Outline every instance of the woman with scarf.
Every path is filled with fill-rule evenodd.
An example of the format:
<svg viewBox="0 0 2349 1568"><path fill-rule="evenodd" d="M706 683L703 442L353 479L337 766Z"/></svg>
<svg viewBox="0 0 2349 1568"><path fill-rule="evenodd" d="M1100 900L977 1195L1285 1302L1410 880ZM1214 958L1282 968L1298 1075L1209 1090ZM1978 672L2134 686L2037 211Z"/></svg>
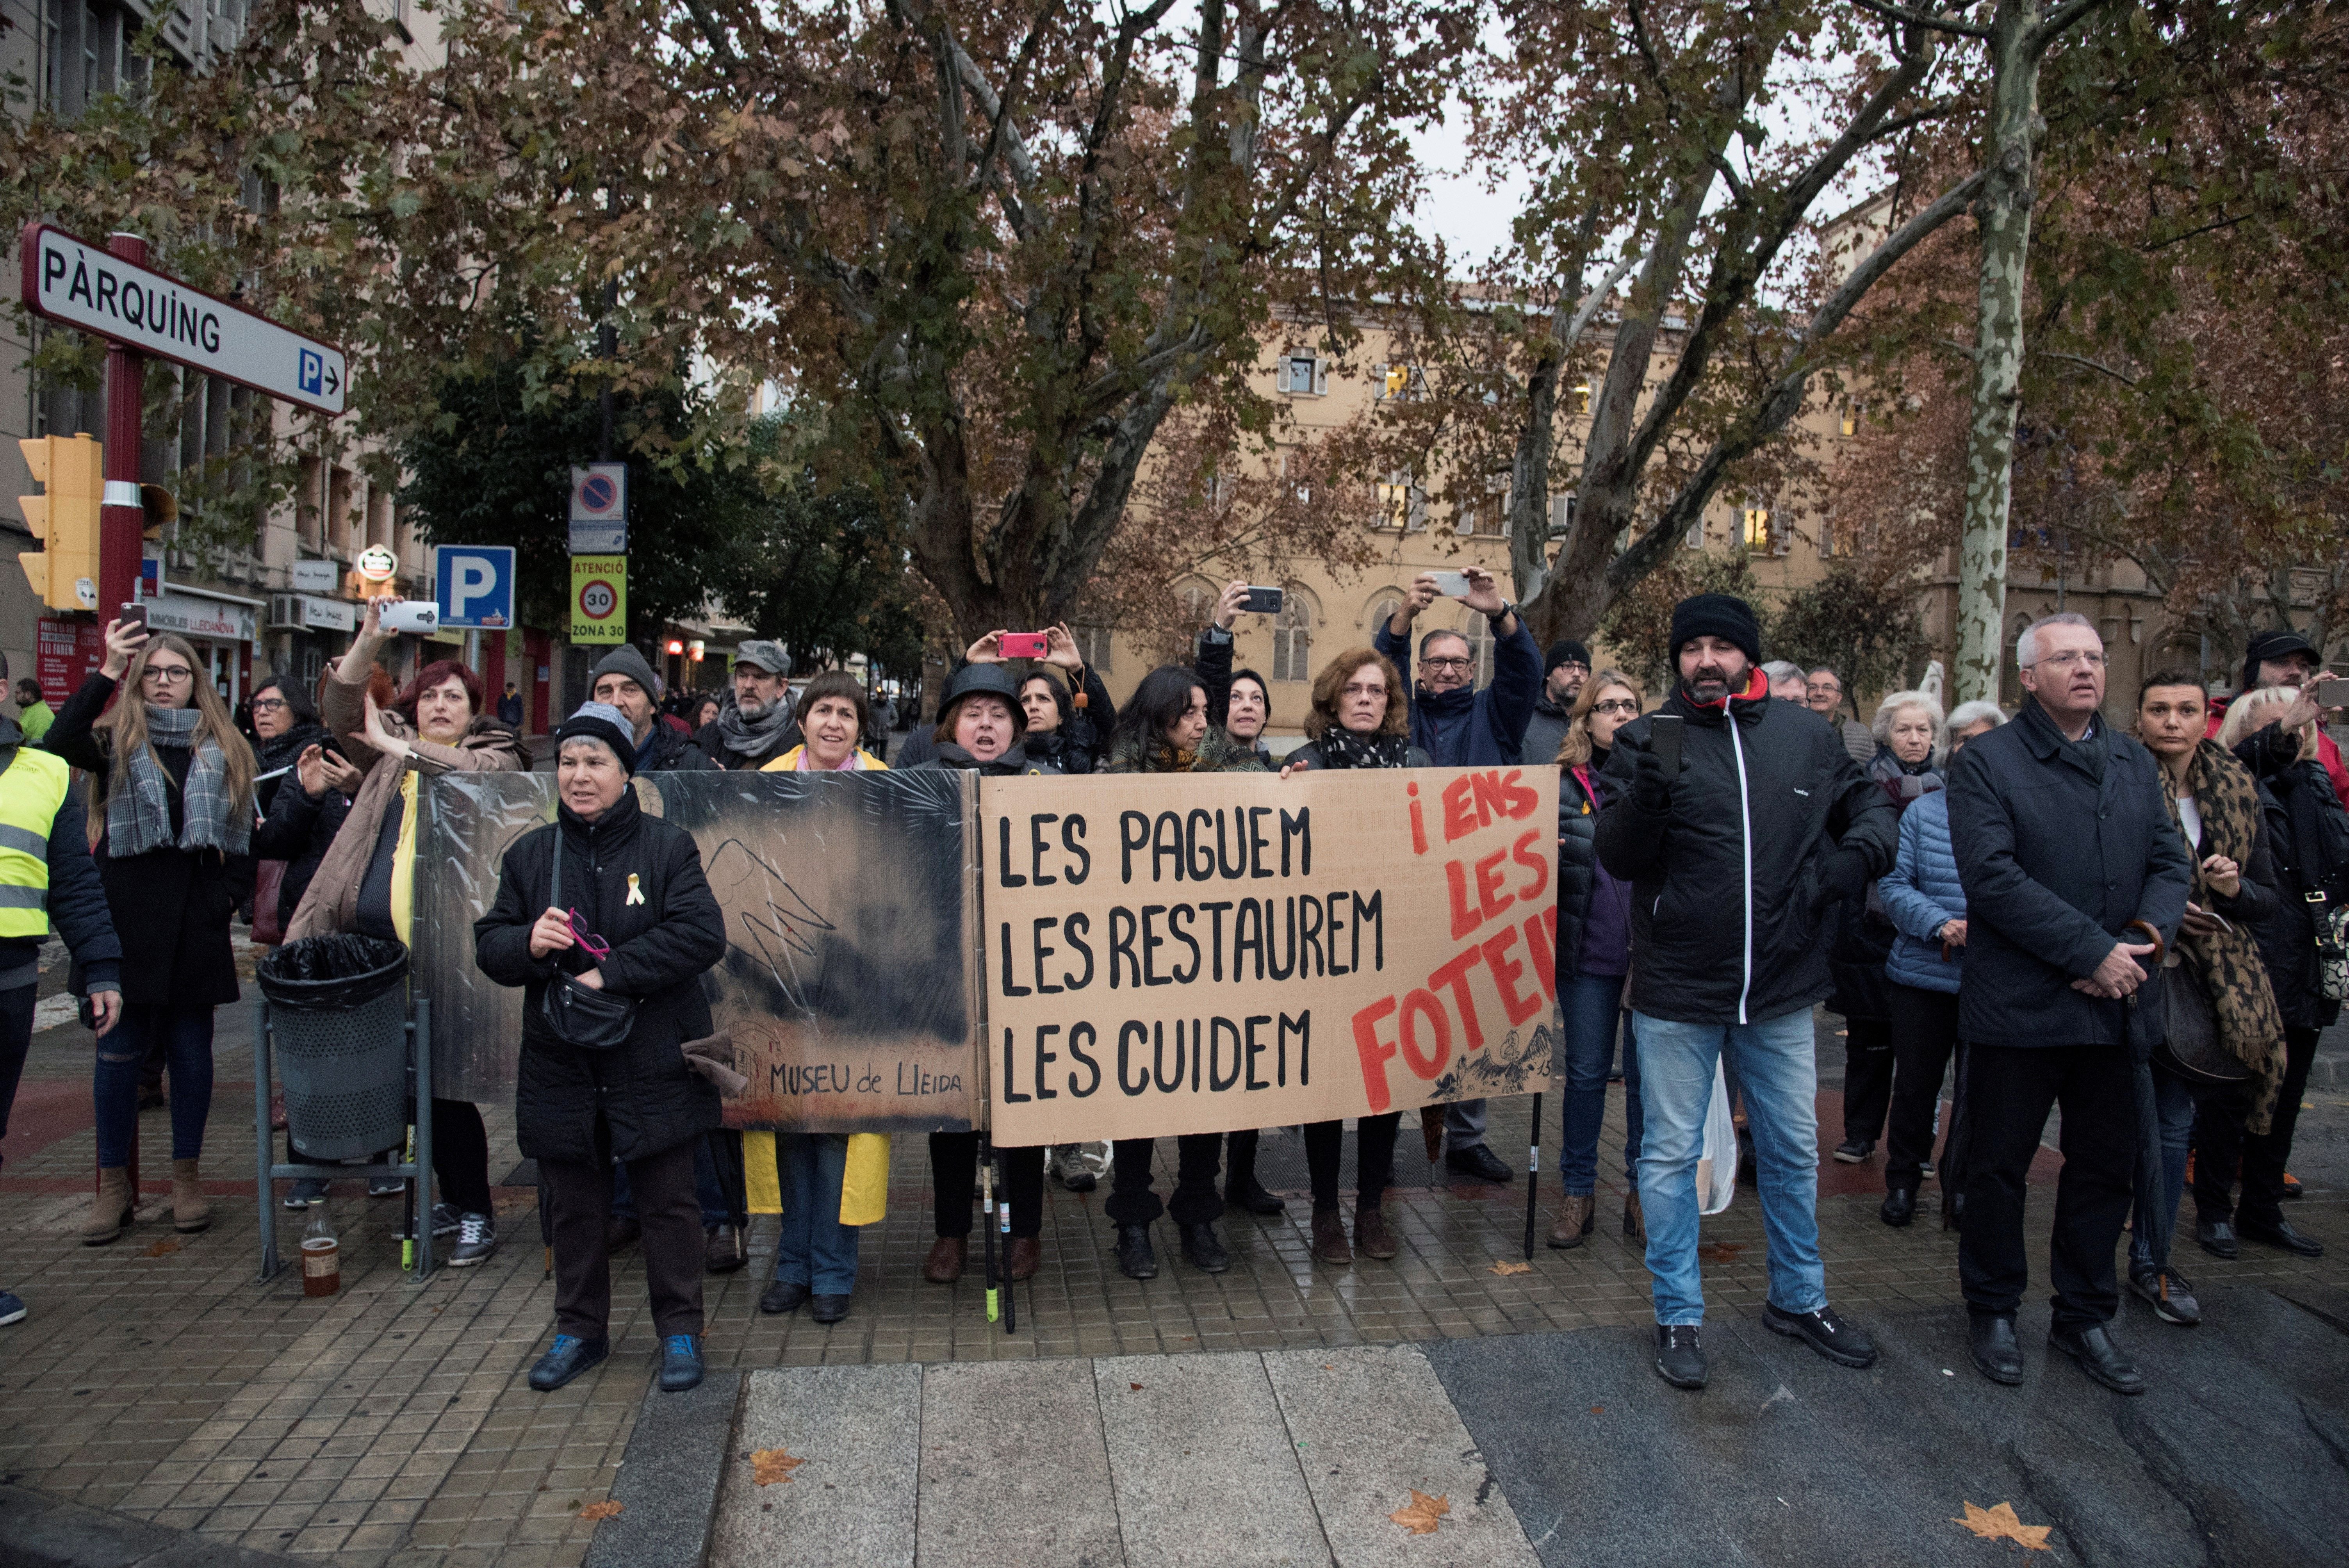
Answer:
<svg viewBox="0 0 2349 1568"><path fill-rule="evenodd" d="M89 818L99 826L94 854L122 950L122 1023L98 1048L94 1076L98 1171L98 1193L78 1237L88 1246L110 1243L129 1223L136 1202L127 1169L135 1133L140 1064L159 1041L169 1065L174 1229L189 1233L208 1228L210 1206L200 1190L200 1159L212 1094L213 1009L240 996L230 940L230 920L251 889L255 758L190 644L174 634L150 636L144 624L116 621L105 627L105 661L57 714L47 738L47 748L88 774ZM107 708L120 685L124 699Z"/></svg>
<svg viewBox="0 0 2349 1568"><path fill-rule="evenodd" d="M1400 674L1390 659L1372 649L1358 648L1337 655L1315 680L1306 727L1309 742L1289 754L1279 777L1317 769L1416 768L1432 766L1427 751L1411 742L1409 708ZM1316 1260L1335 1265L1350 1264L1355 1248L1370 1258L1392 1259L1399 1247L1382 1215L1381 1199L1391 1178L1401 1111L1359 1118L1357 1196L1353 1245L1350 1248L1339 1202L1339 1176L1344 1125L1339 1119L1308 1124L1302 1129L1313 1201L1309 1246Z"/></svg>
<svg viewBox="0 0 2349 1568"><path fill-rule="evenodd" d="M477 675L455 659L426 664L387 707L369 685L378 679L375 658L390 635L381 625L381 609L393 599L371 600L351 647L330 670L323 692L324 720L358 776L347 810L285 930L286 940L348 931L410 944L410 901L422 793L429 778L451 771L523 771L529 757L514 729L482 710L483 688ZM495 1250L486 1130L477 1106L433 1097L433 1163L444 1199L429 1214L436 1234L456 1234L448 1263L457 1268L479 1264ZM337 788L323 745L305 748L297 764L303 794L318 800ZM397 1196L402 1184L388 1179L370 1185L370 1196Z"/></svg>
<svg viewBox="0 0 2349 1568"><path fill-rule="evenodd" d="M1609 668L1587 680L1575 699L1556 760L1560 769L1557 991L1564 1027L1566 1072L1559 1170L1563 1200L1547 1244L1557 1249L1575 1249L1595 1230L1596 1161L1619 1030L1622 1031L1626 1116L1624 1162L1628 1189L1621 1226L1627 1238L1643 1236L1637 1174L1643 1123L1636 1047L1622 998L1630 965L1630 885L1614 878L1595 858L1595 825L1607 799L1600 779L1616 730L1640 714L1645 692L1632 677Z"/></svg>
<svg viewBox="0 0 2349 1568"><path fill-rule="evenodd" d="M1225 1203L1216 1186L1223 1138L1219 1132L1179 1136L1177 1178L1171 1202L1162 1202L1153 1189L1154 1140L1117 1140L1112 1146L1112 1190L1104 1210L1116 1229L1115 1256L1121 1271L1130 1279L1150 1279L1158 1272L1149 1228L1162 1214L1171 1214L1178 1228L1183 1252L1195 1267L1212 1274L1227 1271L1230 1257L1214 1230ZM1146 675L1117 720L1104 772L1114 774L1263 772L1262 763L1222 729L1208 723L1206 691L1195 672L1187 666L1164 665Z"/></svg>
<svg viewBox="0 0 2349 1568"><path fill-rule="evenodd" d="M2349 900L2349 821L2323 767L2317 711L2303 689L2286 686L2249 691L2230 703L2218 738L2256 778L2277 899L2276 917L2258 929L2259 943L2283 1025L2284 1070L2266 1131L2246 1130L2240 1103L2225 1117L2210 1105L2198 1121L2195 1183L2198 1212L2214 1224L2231 1218L2234 1234L2308 1257L2321 1256L2323 1245L2283 1219L2286 1166L2319 1033L2336 1020L2341 1006L2323 989L2317 944L2319 924ZM2238 1168L2240 1177L2240 1202L2231 1201Z"/></svg>
<svg viewBox="0 0 2349 1568"><path fill-rule="evenodd" d="M885 764L860 748L860 742L874 730L864 692L854 677L842 671L829 671L813 677L799 696L797 707L803 741L763 766L761 771L808 772L886 770Z"/></svg>
<svg viewBox="0 0 2349 1568"><path fill-rule="evenodd" d="M2175 951L2165 955L2161 1002L2175 1012L2168 986L2189 985L2207 998L2213 1031L2223 1054L2249 1070L2241 1089L2200 1086L2166 1043L2156 1048L2139 1080L2141 1111L2150 1109L2158 1134L2138 1161L2136 1212L2130 1226L2129 1284L2163 1320L2187 1326L2199 1321L2199 1304L2171 1262L2174 1228L2193 1130L2203 1128L2202 1159L2227 1158L2212 1142L2230 1142L2248 1117L2255 1132L2269 1132L2285 1068L2283 1026L2255 932L2271 923L2279 909L2257 782L2248 769L2208 733L2207 695L2197 671L2156 671L2140 685L2137 736L2159 764L2170 820L2185 841L2197 871ZM2235 1253L2231 1209L2212 1206L2200 1213L2197 1237L2207 1250L2226 1257ZM2232 1181L2229 1169L2212 1185L2222 1192Z"/></svg>
<svg viewBox="0 0 2349 1568"><path fill-rule="evenodd" d="M305 751L316 745L330 754L336 783L356 787L357 773L343 762L307 694L295 681L273 674L258 685L247 704L257 745L257 810L262 820L254 831L250 849L258 861L254 923L254 941L266 945L280 942L347 810L348 796L344 788L330 789L318 797L309 796L300 783L298 763Z"/></svg>
<svg viewBox="0 0 2349 1568"><path fill-rule="evenodd" d="M1029 756L1051 765L1063 774L1092 774L1098 768L1102 748L1102 728L1115 713L1113 699L1098 676L1083 663L1069 628L1062 624L1048 630L1048 653L1040 665L1032 665L1019 682L1019 701L1026 722L1025 743ZM993 658L997 632L970 649L975 660Z"/></svg>

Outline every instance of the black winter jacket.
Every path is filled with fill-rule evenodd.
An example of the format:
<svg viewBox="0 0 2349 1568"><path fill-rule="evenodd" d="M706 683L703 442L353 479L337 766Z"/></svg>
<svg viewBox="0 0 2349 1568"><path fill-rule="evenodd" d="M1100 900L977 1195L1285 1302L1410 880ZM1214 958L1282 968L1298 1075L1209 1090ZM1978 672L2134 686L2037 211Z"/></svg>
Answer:
<svg viewBox="0 0 2349 1568"><path fill-rule="evenodd" d="M2318 760L2299 760L2295 738L2271 726L2247 738L2233 752L2257 779L2268 852L2273 872L2277 907L2274 917L2255 930L2284 1025L2294 1027L2327 1027L2337 1020L2341 1004L2322 995L2314 940L2318 913L2349 897L2349 820Z"/></svg>
<svg viewBox="0 0 2349 1568"><path fill-rule="evenodd" d="M1809 1006L1826 996L1830 982L1818 909L1822 864L1837 849L1856 850L1871 879L1891 865L1898 820L1882 790L1864 775L1826 721L1796 705L1772 700L1758 670L1745 693L1719 707L1699 706L1677 689L1660 710L1683 718L1683 768L1662 816L1644 811L1634 791L1638 758L1652 748L1653 714L1618 729L1603 777L1609 798L1595 831L1597 856L1614 877L1634 883L1631 1006L1658 1019L1709 1025L1756 1023Z"/></svg>
<svg viewBox="0 0 2349 1568"><path fill-rule="evenodd" d="M635 771L639 773L676 770L717 770L719 765L709 758L691 735L667 723L664 717L656 715L652 733L646 738L650 748Z"/></svg>
<svg viewBox="0 0 2349 1568"><path fill-rule="evenodd" d="M633 786L592 825L560 807L558 822L524 834L506 851L494 904L475 923L477 965L492 982L525 988L516 1126L523 1155L580 1165L658 1154L719 1127L722 1103L710 1081L689 1069L678 1047L714 1030L701 978L726 952L723 921L690 833L642 811ZM574 975L599 967L606 990L640 1001L628 1039L609 1050L581 1050L554 1037L542 1021L542 994L558 969ZM553 857L559 841L564 853L562 899L612 951L600 964L578 946L536 960L529 952L530 929L551 903ZM628 903L632 883L641 901Z"/></svg>
<svg viewBox="0 0 2349 1568"><path fill-rule="evenodd" d="M1960 995L1960 1037L2002 1046L2129 1045L2147 1049L2162 1038L2158 979L2126 1001L2097 997L2071 988L2098 966L2134 920L2143 920L2174 944L2191 882L2192 861L2162 798L2166 787L2154 757L2131 737L2108 730L2102 779L2031 699L2017 720L1967 742L1952 761L1949 790L1951 841L1967 901L1968 941Z"/></svg>
<svg viewBox="0 0 2349 1568"><path fill-rule="evenodd" d="M934 743L929 758L912 767L922 769L972 770L985 777L1058 775L1060 769L1049 763L1029 758L1023 744L1015 744L992 760L983 762L952 743Z"/></svg>
<svg viewBox="0 0 2349 1568"><path fill-rule="evenodd" d="M1573 769L1560 768L1558 829L1557 936L1555 975L1560 985L1577 972L1590 903L1597 880L1596 830L1600 810L1599 802L1584 789Z"/></svg>
<svg viewBox="0 0 2349 1568"><path fill-rule="evenodd" d="M290 925L305 891L350 810L351 798L332 787L316 801L306 796L296 776L289 775L278 782L265 819L254 830L251 849L256 859L285 861L285 868L281 883L278 920L281 932Z"/></svg>

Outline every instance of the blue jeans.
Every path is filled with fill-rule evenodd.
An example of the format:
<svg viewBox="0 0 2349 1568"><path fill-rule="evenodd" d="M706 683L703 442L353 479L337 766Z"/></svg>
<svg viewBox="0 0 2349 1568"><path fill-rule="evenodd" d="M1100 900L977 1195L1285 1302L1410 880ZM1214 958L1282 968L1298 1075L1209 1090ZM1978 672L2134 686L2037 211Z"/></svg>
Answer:
<svg viewBox="0 0 2349 1568"><path fill-rule="evenodd" d="M2130 1261L2132 1274L2167 1266L2182 1195L2197 1099L2191 1084L2156 1064L2139 1068L2149 1078L2160 1158L2159 1188L2154 1189L2141 1155L2131 1223ZM2159 1204L2155 1224L2147 1223L2143 1213L2147 1204ZM2157 1257L2150 1235L2158 1227L2166 1243Z"/></svg>
<svg viewBox="0 0 2349 1568"><path fill-rule="evenodd" d="M1568 978L1559 994L1566 1043L1566 1086L1562 1109L1562 1138L1558 1166L1564 1193L1588 1196L1595 1191L1597 1154L1606 1103L1608 1078L1615 1057L1618 1024L1627 1024L1632 1015L1619 1006L1623 977L1577 973ZM1643 1115L1637 1047L1628 1037L1622 1055L1626 1094L1625 1169L1636 1182L1642 1140Z"/></svg>
<svg viewBox="0 0 2349 1568"><path fill-rule="evenodd" d="M180 1008L160 1004L125 1004L119 1026L97 1045L93 1088L98 1165L103 1169L127 1166L136 1130L140 1068L152 1044L160 1039L165 1050L174 1161L200 1158L213 1088L213 1009L210 1006Z"/></svg>
<svg viewBox="0 0 2349 1568"><path fill-rule="evenodd" d="M1703 1297L1696 1254L1700 1218L1694 1179L1717 1063L1725 1052L1737 1072L1754 1146L1768 1254L1769 1301L1782 1310L1797 1314L1817 1311L1826 1305L1816 1215L1817 1148L1816 1048L1811 1011L1807 1008L1750 1025L1696 1025L1633 1014L1646 1121L1639 1174L1658 1325L1696 1325L1703 1320Z"/></svg>
<svg viewBox="0 0 2349 1568"><path fill-rule="evenodd" d="M709 1134L694 1140L693 1167L696 1191L705 1231L734 1222L736 1216L726 1193L709 1144ZM626 1163L615 1161L612 1212L615 1218L636 1219L636 1209Z"/></svg>
<svg viewBox="0 0 2349 1568"><path fill-rule="evenodd" d="M814 1295L852 1295L858 1262L859 1229L839 1222L848 1143L846 1135L777 1132L775 1138L779 1182L781 1189L781 1227L772 1280L807 1285Z"/></svg>

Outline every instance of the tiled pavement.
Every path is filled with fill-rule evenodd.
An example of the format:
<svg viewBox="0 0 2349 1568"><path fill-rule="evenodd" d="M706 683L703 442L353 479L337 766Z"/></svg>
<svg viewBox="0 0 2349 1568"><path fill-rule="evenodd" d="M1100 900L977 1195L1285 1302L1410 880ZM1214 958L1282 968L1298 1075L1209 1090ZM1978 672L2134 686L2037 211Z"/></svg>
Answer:
<svg viewBox="0 0 2349 1568"><path fill-rule="evenodd" d="M151 1177L137 1229L109 1248L73 1245L90 1177L87 1035L68 1026L38 1038L0 1176L0 1278L29 1299L33 1317L0 1332L0 1481L263 1549L361 1564L577 1563L595 1527L579 1511L607 1495L649 1378L654 1343L635 1256L618 1272L612 1362L552 1397L529 1393L520 1375L543 1346L551 1310L529 1191L502 1194L502 1247L487 1265L410 1286L398 1271L395 1205L339 1188L331 1210L345 1243L343 1295L305 1300L294 1274L256 1284L257 1224L251 1197L250 1060L243 1010L222 1010L210 1160L218 1222L202 1236L175 1238ZM711 1365L747 1367L1272 1349L1418 1341L1648 1322L1646 1274L1616 1227L1621 1191L1619 1092L1601 1150L1601 1228L1578 1252L1537 1251L1530 1273L1493 1273L1520 1254L1524 1188L1438 1185L1395 1191L1387 1206L1405 1250L1396 1261L1331 1271L1309 1263L1303 1202L1275 1221L1231 1217L1232 1272L1206 1277L1166 1254L1160 1279L1140 1285L1115 1274L1098 1199L1049 1189L1044 1269L1021 1294L1017 1334L987 1325L975 1277L950 1290L922 1284L916 1268L929 1240L923 1140L899 1140L888 1220L866 1233L854 1314L836 1327L755 1314L773 1222L754 1228L752 1269L707 1282ZM1881 1167L1825 1165L1821 1223L1833 1295L1854 1316L1952 1295L1955 1241L1929 1220L1898 1233L1874 1220ZM2349 1243L2349 1162L2340 1151L2349 1098L2318 1093L2295 1163L2315 1191L2293 1216L2317 1235ZM1765 1288L1760 1227L1750 1189L1705 1231L1706 1274L1716 1314L1755 1309ZM2233 1265L2191 1254L2196 1283L2349 1283L2349 1244L2311 1265L2255 1246ZM1522 1163L1528 1101L1495 1102L1494 1147ZM514 1164L510 1116L491 1112L493 1172ZM165 1116L142 1117L152 1171L164 1160ZM2044 1256L2045 1202L2034 1205L2034 1257ZM289 1250L299 1218L272 1213Z"/></svg>

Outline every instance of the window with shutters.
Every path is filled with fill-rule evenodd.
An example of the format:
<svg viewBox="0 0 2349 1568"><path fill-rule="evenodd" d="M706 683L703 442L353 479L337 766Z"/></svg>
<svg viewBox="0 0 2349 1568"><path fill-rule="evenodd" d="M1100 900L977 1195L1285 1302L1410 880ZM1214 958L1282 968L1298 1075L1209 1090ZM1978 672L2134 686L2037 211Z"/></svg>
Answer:
<svg viewBox="0 0 2349 1568"><path fill-rule="evenodd" d="M1748 504L1742 511L1743 531L1745 546L1752 553L1771 553L1773 549L1771 514L1768 509L1755 504Z"/></svg>
<svg viewBox="0 0 2349 1568"><path fill-rule="evenodd" d="M1373 399L1377 401L1394 399L1411 400L1423 397L1427 391L1423 371L1416 366L1398 364L1381 364L1371 366Z"/></svg>
<svg viewBox="0 0 2349 1568"><path fill-rule="evenodd" d="M1426 492L1407 470L1389 470L1377 486L1378 519L1373 527L1417 531L1426 527Z"/></svg>
<svg viewBox="0 0 2349 1568"><path fill-rule="evenodd" d="M1555 494L1550 497L1548 519L1550 538L1562 538L1570 531L1578 515L1578 497L1573 494Z"/></svg>
<svg viewBox="0 0 2349 1568"><path fill-rule="evenodd" d="M1219 592L1205 583L1194 581L1178 588L1178 597L1186 624L1203 626L1211 620L1220 596Z"/></svg>
<svg viewBox="0 0 2349 1568"><path fill-rule="evenodd" d="M1310 350L1288 353L1280 359L1278 378L1278 390L1288 395L1319 396L1327 394L1329 364Z"/></svg>
<svg viewBox="0 0 2349 1568"><path fill-rule="evenodd" d="M1313 626L1313 609L1305 598L1293 585L1287 590L1283 609L1275 621L1274 634L1273 678L1277 681L1306 682L1312 677L1311 651Z"/></svg>
<svg viewBox="0 0 2349 1568"><path fill-rule="evenodd" d="M1112 633L1106 626L1080 624L1071 627L1080 657L1088 668L1096 674L1106 676L1112 671Z"/></svg>

